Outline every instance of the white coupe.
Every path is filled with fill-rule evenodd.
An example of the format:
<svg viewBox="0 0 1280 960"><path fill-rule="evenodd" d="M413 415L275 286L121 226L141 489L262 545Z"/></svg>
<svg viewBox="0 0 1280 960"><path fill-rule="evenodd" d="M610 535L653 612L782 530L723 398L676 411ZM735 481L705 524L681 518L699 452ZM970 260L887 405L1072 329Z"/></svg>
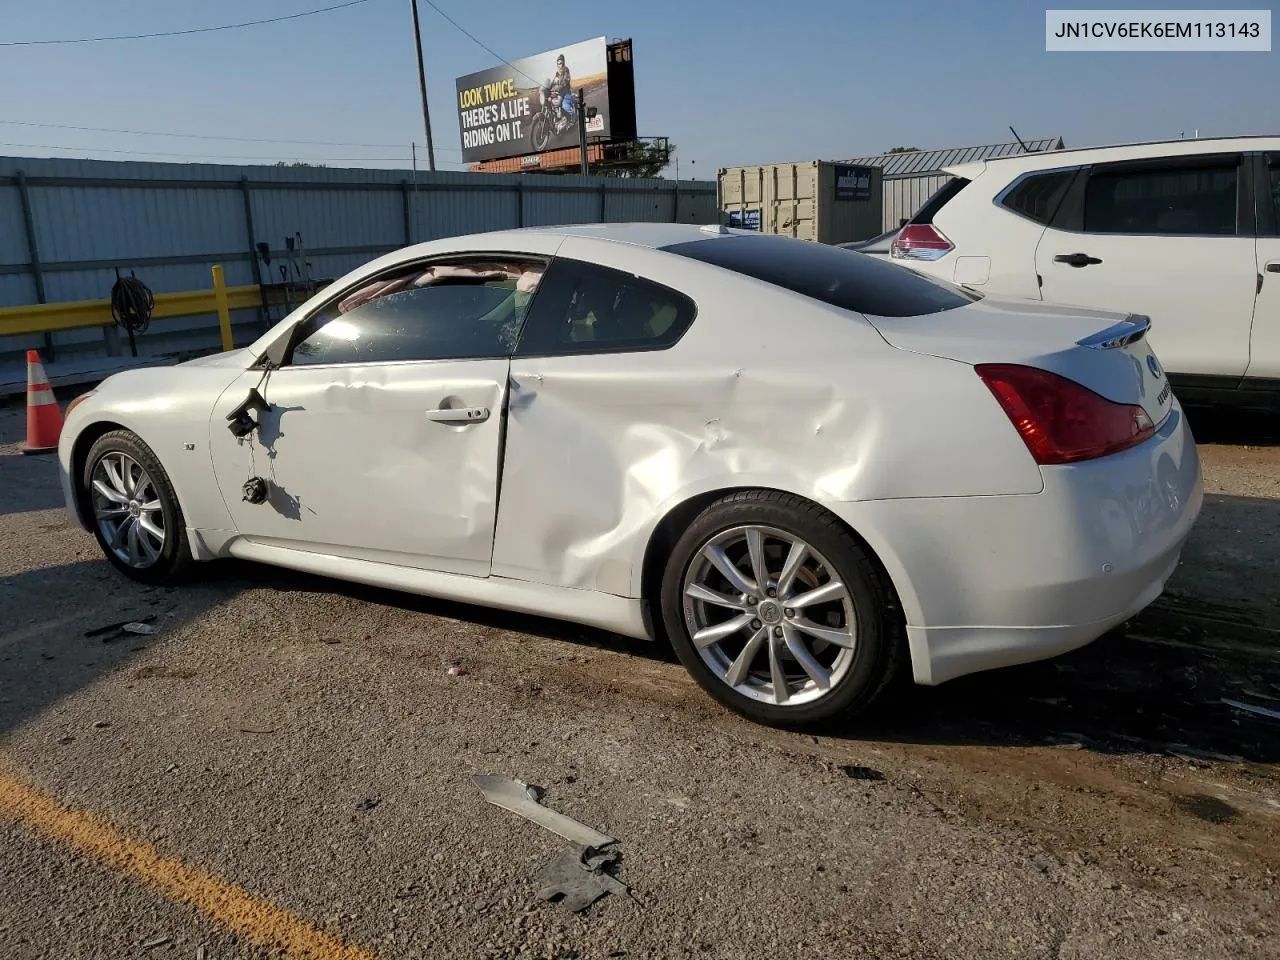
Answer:
<svg viewBox="0 0 1280 960"><path fill-rule="evenodd" d="M121 372L72 404L58 449L67 506L121 572L141 582L173 582L195 562L230 556L401 590L577 621L635 637L667 637L696 680L724 704L760 721L792 725L819 722L867 705L906 663L919 684L1054 655L1088 643L1155 600L1172 571L1202 503L1199 457L1180 408L1146 342L1147 319L1024 302L999 302L840 248L713 227L639 224L529 229L431 241L381 258L324 289L250 347L174 366Z"/></svg>

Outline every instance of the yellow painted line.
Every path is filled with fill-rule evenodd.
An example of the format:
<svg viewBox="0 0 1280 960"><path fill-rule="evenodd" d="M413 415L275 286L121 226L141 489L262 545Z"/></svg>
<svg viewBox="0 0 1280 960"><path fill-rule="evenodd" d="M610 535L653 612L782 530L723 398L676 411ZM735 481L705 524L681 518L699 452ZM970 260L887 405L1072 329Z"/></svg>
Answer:
<svg viewBox="0 0 1280 960"><path fill-rule="evenodd" d="M298 960L374 960L374 954L351 945L268 901L175 858L163 856L148 844L128 839L91 813L69 809L17 777L0 770L0 813L20 822L40 834L60 842L111 869L154 888L171 899L193 907L245 939Z"/></svg>

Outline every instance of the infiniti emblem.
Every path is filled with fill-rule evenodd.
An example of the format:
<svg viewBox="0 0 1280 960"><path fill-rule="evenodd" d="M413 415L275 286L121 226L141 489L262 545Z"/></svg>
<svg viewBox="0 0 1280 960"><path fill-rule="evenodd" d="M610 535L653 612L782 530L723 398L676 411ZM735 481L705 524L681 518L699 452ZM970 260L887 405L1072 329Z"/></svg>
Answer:
<svg viewBox="0 0 1280 960"><path fill-rule="evenodd" d="M1161 377L1162 373L1160 366L1154 355L1149 354L1146 359L1147 366L1152 374L1157 379Z"/></svg>

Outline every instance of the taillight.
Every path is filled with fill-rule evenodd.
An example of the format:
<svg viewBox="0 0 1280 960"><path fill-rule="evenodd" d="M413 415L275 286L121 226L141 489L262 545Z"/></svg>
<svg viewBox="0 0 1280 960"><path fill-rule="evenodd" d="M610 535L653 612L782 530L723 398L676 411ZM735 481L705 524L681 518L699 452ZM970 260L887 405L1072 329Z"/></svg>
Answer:
<svg viewBox="0 0 1280 960"><path fill-rule="evenodd" d="M1154 422L1141 406L1113 402L1073 381L1041 369L1013 364L980 364L975 369L1007 414L1037 463L1044 465L1070 463L1104 456L1139 444L1154 434Z"/></svg>
<svg viewBox="0 0 1280 960"><path fill-rule="evenodd" d="M950 241L931 224L908 224L901 229L891 246L891 257L901 259L934 260L939 259L954 248Z"/></svg>

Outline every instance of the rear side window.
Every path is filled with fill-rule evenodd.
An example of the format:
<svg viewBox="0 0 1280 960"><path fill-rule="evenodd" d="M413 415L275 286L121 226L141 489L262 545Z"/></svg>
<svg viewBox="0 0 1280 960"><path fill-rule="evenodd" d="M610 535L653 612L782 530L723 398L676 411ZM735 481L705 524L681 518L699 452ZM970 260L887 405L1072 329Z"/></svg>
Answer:
<svg viewBox="0 0 1280 960"><path fill-rule="evenodd" d="M949 202L966 186L971 182L968 178L956 177L951 179L941 187L927 200L910 220L911 224L930 224L938 212Z"/></svg>
<svg viewBox="0 0 1280 960"><path fill-rule="evenodd" d="M1236 231L1237 201L1237 163L1218 166L1202 165L1110 168L1104 165L1091 170L1085 190L1083 222L1084 232L1104 233L1179 235L1234 235Z"/></svg>
<svg viewBox="0 0 1280 960"><path fill-rule="evenodd" d="M553 261L539 287L539 294L522 335L518 351L520 356L542 356L665 349L676 343L690 325L697 311L692 300L679 292L627 273L583 262L558 258Z"/></svg>
<svg viewBox="0 0 1280 960"><path fill-rule="evenodd" d="M686 242L662 248L670 252L728 269L841 308L882 317L903 317L930 314L961 307L979 299L978 295L925 277L900 266L837 247L779 236L734 236Z"/></svg>
<svg viewBox="0 0 1280 960"><path fill-rule="evenodd" d="M1000 199L1000 205L1039 224L1046 225L1052 220L1070 184L1075 171L1056 171L1024 177Z"/></svg>

